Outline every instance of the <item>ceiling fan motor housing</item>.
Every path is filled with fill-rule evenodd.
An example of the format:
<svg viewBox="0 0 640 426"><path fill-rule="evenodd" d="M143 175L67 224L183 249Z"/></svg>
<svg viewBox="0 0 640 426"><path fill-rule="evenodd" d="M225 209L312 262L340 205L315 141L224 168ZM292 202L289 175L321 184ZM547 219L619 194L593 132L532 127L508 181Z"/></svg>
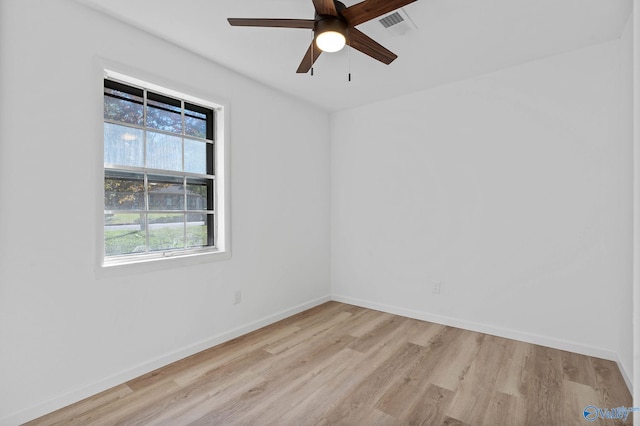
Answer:
<svg viewBox="0 0 640 426"><path fill-rule="evenodd" d="M342 17L341 13L346 7L343 3L337 0L333 0L337 11L337 16L329 15L321 15L316 11L315 15L314 34L315 36L327 31L335 31L341 33L346 37L347 21Z"/></svg>
<svg viewBox="0 0 640 426"><path fill-rule="evenodd" d="M344 35L346 38L347 32L347 23L343 18L327 15L320 15L316 21L314 27L314 32L316 36L325 32L330 31L334 31Z"/></svg>

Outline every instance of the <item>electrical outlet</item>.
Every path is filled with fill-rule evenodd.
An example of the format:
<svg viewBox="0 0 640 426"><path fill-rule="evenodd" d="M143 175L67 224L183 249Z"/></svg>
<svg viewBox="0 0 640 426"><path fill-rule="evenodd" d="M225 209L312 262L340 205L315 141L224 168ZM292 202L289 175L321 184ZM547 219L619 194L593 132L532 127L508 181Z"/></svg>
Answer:
<svg viewBox="0 0 640 426"><path fill-rule="evenodd" d="M241 290L238 290L234 291L233 300L233 305L240 304L242 300L242 295Z"/></svg>
<svg viewBox="0 0 640 426"><path fill-rule="evenodd" d="M441 290L441 285L442 285L441 281L434 281L432 284L432 293L435 294L440 294Z"/></svg>

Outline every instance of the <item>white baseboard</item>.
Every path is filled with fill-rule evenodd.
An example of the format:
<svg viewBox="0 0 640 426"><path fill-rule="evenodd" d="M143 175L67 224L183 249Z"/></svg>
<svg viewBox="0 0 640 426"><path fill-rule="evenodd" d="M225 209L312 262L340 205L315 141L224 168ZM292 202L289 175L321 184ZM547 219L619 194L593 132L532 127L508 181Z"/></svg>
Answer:
<svg viewBox="0 0 640 426"><path fill-rule="evenodd" d="M99 381L63 394L28 409L12 413L0 420L0 426L15 426L34 419L118 385L176 361L248 333L331 300L331 297L327 295L275 313L256 321L201 341L194 344L148 361Z"/></svg>
<svg viewBox="0 0 640 426"><path fill-rule="evenodd" d="M411 318L482 333L562 350L609 360L616 362L631 393L633 394L632 385L633 381L615 352L570 341L557 339L532 333L528 333L506 328L491 326L484 324L466 321L454 318L375 302L333 294L331 300L398 315Z"/></svg>
<svg viewBox="0 0 640 426"><path fill-rule="evenodd" d="M628 373L630 372L625 368L625 366L620 360L617 354L616 353L616 357L614 361L616 362L625 382L629 391L632 396L634 395L633 380L632 375Z"/></svg>

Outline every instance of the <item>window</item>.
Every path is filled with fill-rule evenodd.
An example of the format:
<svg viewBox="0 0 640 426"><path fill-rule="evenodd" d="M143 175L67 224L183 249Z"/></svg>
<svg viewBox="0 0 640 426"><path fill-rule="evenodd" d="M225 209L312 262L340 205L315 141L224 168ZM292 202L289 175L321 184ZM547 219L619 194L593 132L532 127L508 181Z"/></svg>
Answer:
<svg viewBox="0 0 640 426"><path fill-rule="evenodd" d="M218 234L217 208L219 186L216 181L216 122L219 109L216 105L140 82L134 84L107 76L104 80L104 265L129 263L160 258L209 252L217 250Z"/></svg>

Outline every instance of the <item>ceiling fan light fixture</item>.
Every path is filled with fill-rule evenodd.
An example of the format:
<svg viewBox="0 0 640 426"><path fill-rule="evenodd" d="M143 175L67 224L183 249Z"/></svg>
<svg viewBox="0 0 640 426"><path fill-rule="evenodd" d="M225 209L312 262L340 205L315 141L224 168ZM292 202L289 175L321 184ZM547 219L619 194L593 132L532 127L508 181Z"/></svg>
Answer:
<svg viewBox="0 0 640 426"><path fill-rule="evenodd" d="M315 26L315 42L318 48L324 52L336 52L341 50L346 44L346 23L341 19L334 17L329 17L318 21Z"/></svg>
<svg viewBox="0 0 640 426"><path fill-rule="evenodd" d="M316 36L316 43L319 49L325 52L335 52L340 51L344 47L346 43L346 39L344 35L338 32L334 31L326 31Z"/></svg>

